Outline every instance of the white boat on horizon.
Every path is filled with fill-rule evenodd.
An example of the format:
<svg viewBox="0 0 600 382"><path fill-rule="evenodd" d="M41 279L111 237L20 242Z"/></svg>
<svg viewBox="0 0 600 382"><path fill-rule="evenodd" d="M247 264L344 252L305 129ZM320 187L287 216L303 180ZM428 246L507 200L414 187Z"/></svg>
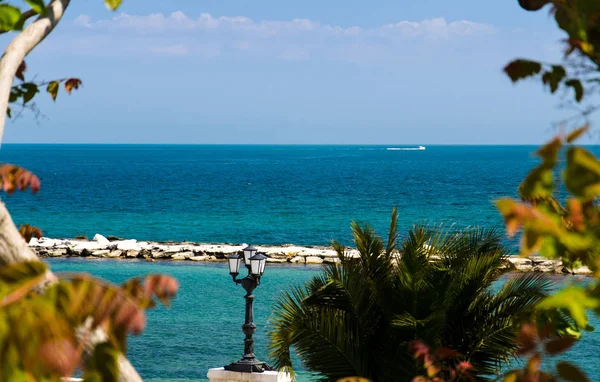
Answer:
<svg viewBox="0 0 600 382"><path fill-rule="evenodd" d="M392 151L411 151L422 150L426 150L426 147L424 146L419 146L415 148L413 147L401 148L395 147L387 148L387 150Z"/></svg>

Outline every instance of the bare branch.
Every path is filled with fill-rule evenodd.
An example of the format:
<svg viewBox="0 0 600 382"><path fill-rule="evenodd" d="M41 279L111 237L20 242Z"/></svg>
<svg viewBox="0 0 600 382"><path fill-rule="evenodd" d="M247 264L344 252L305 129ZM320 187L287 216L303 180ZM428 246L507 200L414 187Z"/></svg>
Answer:
<svg viewBox="0 0 600 382"><path fill-rule="evenodd" d="M20 33L16 36L8 46L4 54L0 60L0 141L1 143L6 120L6 111L14 78L17 70L19 66L27 54L45 38L49 34L62 18L65 10L69 4L71 0L53 0L48 4L46 14L40 17L28 26Z"/></svg>

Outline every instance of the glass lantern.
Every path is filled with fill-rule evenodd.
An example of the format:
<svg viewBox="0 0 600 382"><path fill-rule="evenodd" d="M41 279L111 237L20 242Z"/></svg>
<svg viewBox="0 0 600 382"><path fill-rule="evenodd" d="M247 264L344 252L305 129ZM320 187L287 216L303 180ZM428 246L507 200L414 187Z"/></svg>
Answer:
<svg viewBox="0 0 600 382"><path fill-rule="evenodd" d="M264 274L265 266L267 257L261 254L257 254L250 258L251 267L250 268L250 272L252 275L260 277Z"/></svg>

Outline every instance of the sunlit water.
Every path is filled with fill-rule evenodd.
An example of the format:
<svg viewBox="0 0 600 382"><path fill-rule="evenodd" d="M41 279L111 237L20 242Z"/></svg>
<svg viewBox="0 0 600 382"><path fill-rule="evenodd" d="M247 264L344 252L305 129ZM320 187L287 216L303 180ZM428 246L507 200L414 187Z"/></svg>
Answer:
<svg viewBox="0 0 600 382"><path fill-rule="evenodd" d="M144 379L156 381L205 380L208 368L223 366L242 357L244 336L240 328L244 318L244 290L233 283L224 263L154 262L119 260L81 259L50 259L51 266L56 271L88 272L115 282L121 282L128 278L149 273L164 273L174 276L180 283L179 294L169 310L162 307L149 311L147 328L142 335L131 339L128 355L131 361ZM320 270L320 266L268 265L260 286L255 290L256 354L259 359L268 361L266 346L265 328L274 301L281 291L291 285L304 282ZM595 382L600 379L600 374L595 366L600 352L600 332L585 333L583 338L564 358L575 360ZM581 278L556 276L556 282L576 282ZM313 381L309 373L300 373L299 382ZM592 325L598 325L599 319L592 315ZM295 366L301 371L301 366L297 361ZM553 365L552 360L545 365Z"/></svg>

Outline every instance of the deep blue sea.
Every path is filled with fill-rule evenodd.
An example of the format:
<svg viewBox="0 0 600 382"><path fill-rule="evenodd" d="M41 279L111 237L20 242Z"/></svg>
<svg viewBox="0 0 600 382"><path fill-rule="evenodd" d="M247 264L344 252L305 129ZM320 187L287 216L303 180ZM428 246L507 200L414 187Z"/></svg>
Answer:
<svg viewBox="0 0 600 382"><path fill-rule="evenodd" d="M39 226L48 237L92 236L98 233L142 240L225 242L242 243L324 245L334 238L350 245L350 221L371 222L379 232L386 233L392 207L398 206L400 233L416 222L459 226L490 225L501 226L502 220L492 204L495 197L515 196L519 182L538 161L532 156L535 146L429 146L423 151L387 151L385 146L294 146L14 145L4 144L0 150L0 161L18 164L31 170L42 179L42 191L37 195L18 193L4 198L17 224L27 223ZM128 355L143 377L153 381L204 380L208 368L221 366L239 358L242 351L243 291L232 283L224 264L202 264L113 260L55 259L50 261L55 271L86 271L118 283L131 276L159 272L174 275L181 284L180 294L170 309L160 308L149 312L148 328L141 336L132 339ZM257 354L262 360L267 358L264 331L273 301L280 291L292 284L307 281L320 267L269 265L261 286L256 291ZM587 361L584 367L596 381L600 378L594 367L600 348L600 336L596 332L586 335L568 357ZM302 375L301 381L311 380L310 375Z"/></svg>
<svg viewBox="0 0 600 382"><path fill-rule="evenodd" d="M329 244L332 238L348 242L350 236L349 225L352 220L369 222L382 233L386 232L392 207L399 207L400 229L406 229L416 222L468 225L501 225L501 220L492 203L495 198L515 194L519 183L536 161L532 154L535 146L429 146L425 151L388 151L385 146L245 146L77 145L6 145L0 149L0 160L29 168L42 179L42 190L37 196L18 194L8 197L7 203L17 224L30 223L38 226L50 237L92 236L96 233L147 240L176 240L270 244L294 243L308 245Z"/></svg>

